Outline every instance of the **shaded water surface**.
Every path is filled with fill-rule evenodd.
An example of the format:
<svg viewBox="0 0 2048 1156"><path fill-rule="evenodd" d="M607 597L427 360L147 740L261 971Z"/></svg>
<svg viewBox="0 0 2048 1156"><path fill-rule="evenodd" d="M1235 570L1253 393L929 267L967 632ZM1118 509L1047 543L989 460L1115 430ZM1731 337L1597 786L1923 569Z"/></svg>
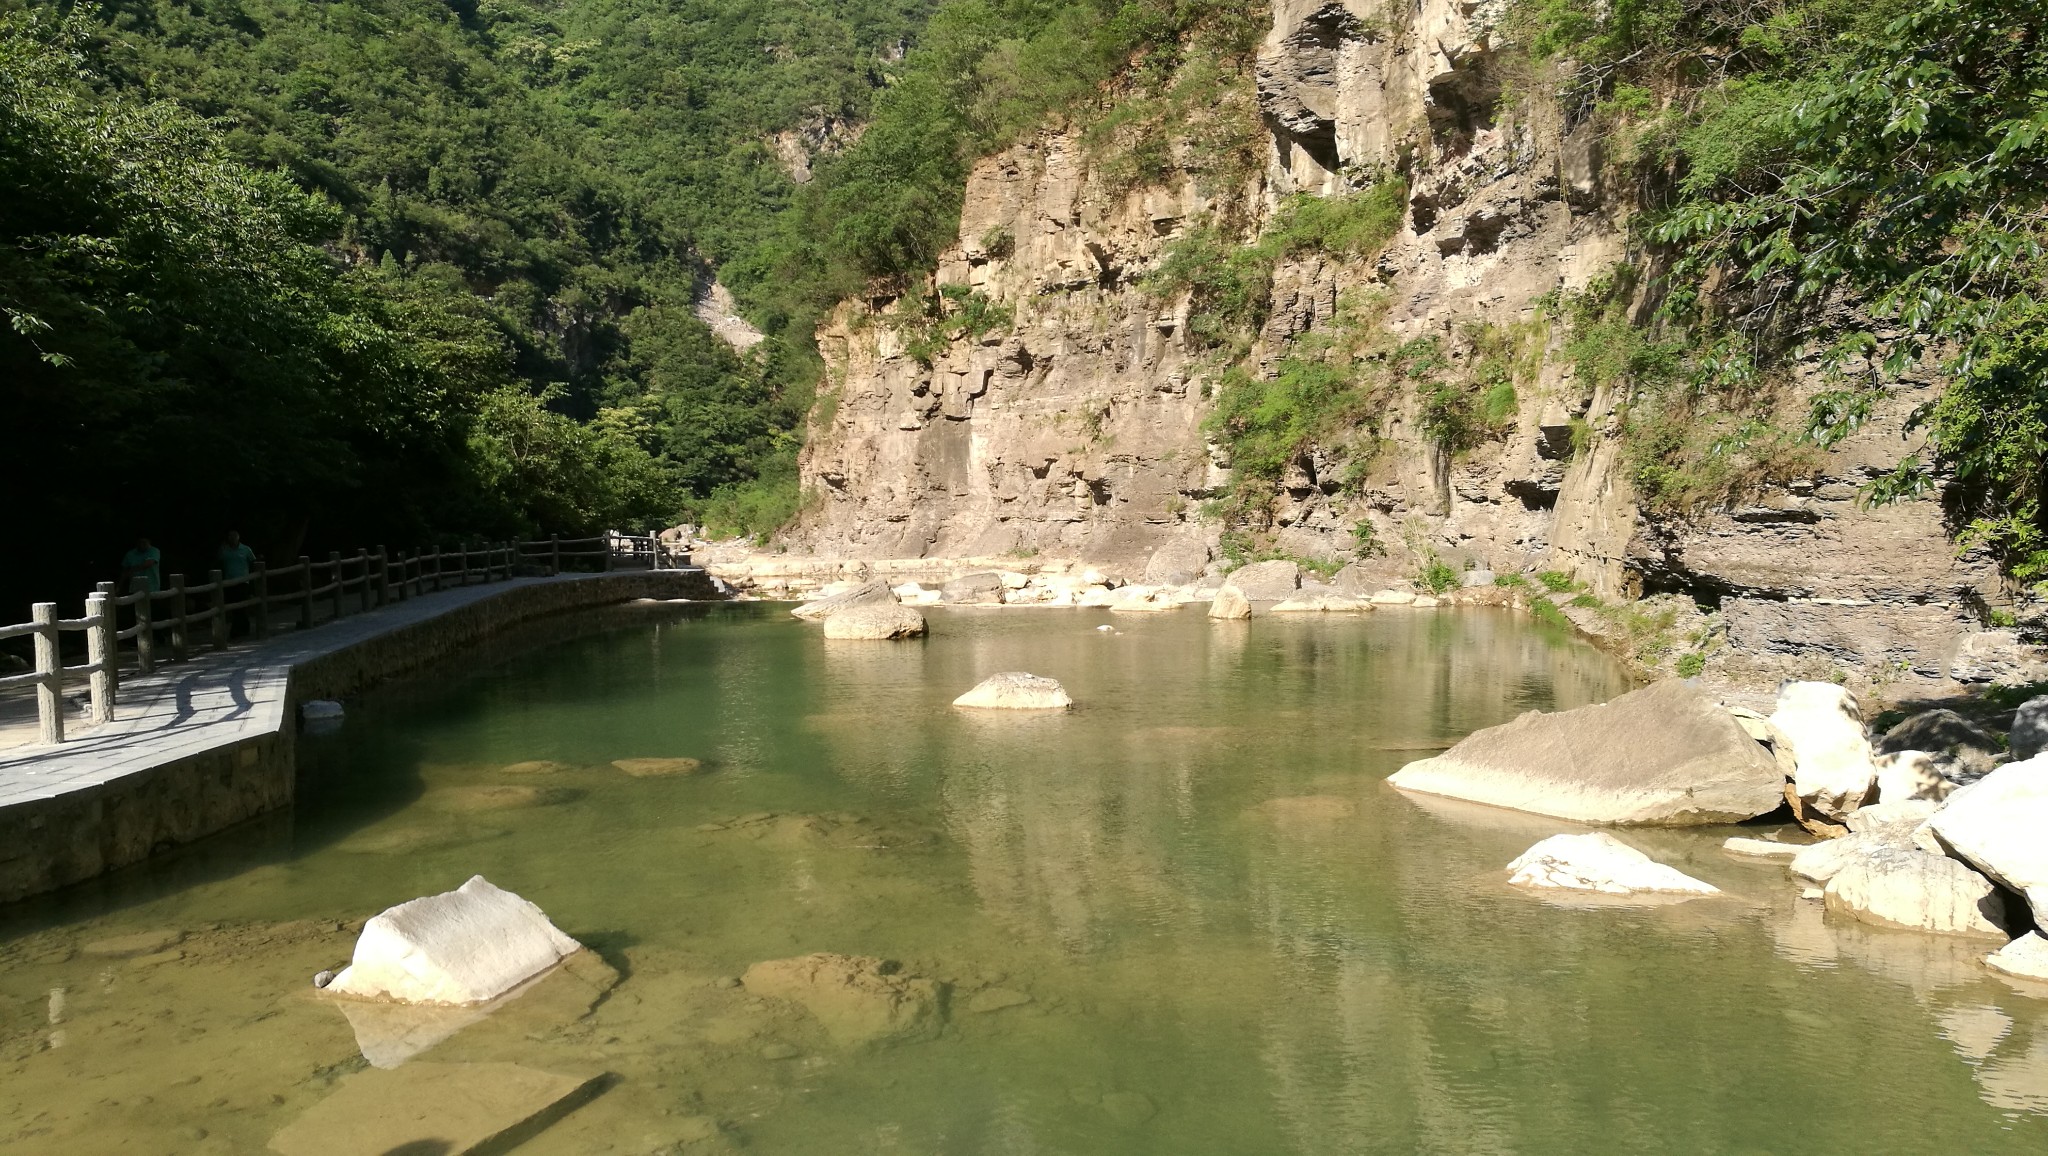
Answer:
<svg viewBox="0 0 2048 1156"><path fill-rule="evenodd" d="M260 1153L273 1135L377 1072L348 1018L307 979L347 958L356 920L479 873L536 901L619 975L549 983L423 1051L412 1064L510 1061L553 1072L610 1074L603 1092L518 1149L523 1153L758 1151L771 1153L2048 1152L2048 999L2014 990L1976 965L1984 945L1837 924L1796 896L1780 868L1725 859L1718 831L1630 834L1644 850L1727 889L1728 897L1657 908L1566 909L1508 890L1502 865L1563 823L1401 797L1380 781L1405 762L1521 712L1598 702L1626 689L1621 673L1594 651L1500 612L1380 612L1367 617L1210 623L1197 612L937 611L921 644L829 643L773 606L644 607L559 619L354 703L339 734L303 737L298 809L96 884L0 911L0 1153ZM931 1040L860 1049L837 1045L806 1012L734 984L751 963L814 951L881 956L949 985L944 1028ZM987 717L952 711L948 701L987 674L1014 668L1059 677L1081 705L1068 716ZM700 774L632 778L612 759L701 758Z"/></svg>

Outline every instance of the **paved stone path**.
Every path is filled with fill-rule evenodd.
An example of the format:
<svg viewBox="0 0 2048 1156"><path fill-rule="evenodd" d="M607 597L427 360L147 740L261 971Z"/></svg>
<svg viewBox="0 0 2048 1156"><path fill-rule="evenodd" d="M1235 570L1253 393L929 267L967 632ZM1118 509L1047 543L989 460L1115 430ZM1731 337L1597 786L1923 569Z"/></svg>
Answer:
<svg viewBox="0 0 2048 1156"><path fill-rule="evenodd" d="M519 578L427 594L254 643L240 643L224 651L202 653L183 663L163 664L154 674L123 676L113 723L86 729L67 719L67 741L57 745L32 745L0 750L0 808L107 782L136 771L280 728L291 667L524 586L583 580L592 575L566 575L556 578Z"/></svg>

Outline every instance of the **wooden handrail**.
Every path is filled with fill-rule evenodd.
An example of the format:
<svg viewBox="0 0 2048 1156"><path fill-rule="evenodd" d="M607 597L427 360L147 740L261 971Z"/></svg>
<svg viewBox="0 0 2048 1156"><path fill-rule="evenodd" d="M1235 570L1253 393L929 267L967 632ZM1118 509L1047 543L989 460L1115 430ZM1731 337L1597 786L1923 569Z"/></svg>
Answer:
<svg viewBox="0 0 2048 1156"><path fill-rule="evenodd" d="M446 551L440 545L395 552L383 546L360 548L347 557L335 551L318 563L305 556L273 569L258 559L247 574L231 578L214 569L204 583L188 584L182 574L166 574L162 589L151 589L149 577L133 577L125 594L103 581L88 598L83 618L57 619L54 603L38 603L31 622L0 626L0 640L24 636L34 638L38 669L30 673L0 677L0 688L36 685L40 738L47 743L63 742L62 691L67 677L85 676L91 684L91 717L96 722L111 721L118 692L123 643L131 644L136 667L145 675L157 669L159 633L167 633L171 661L186 659L194 628L204 627L214 650L227 648L237 615L246 613L249 632L266 638L278 624L273 610L296 607L297 628L311 628L324 601L333 619L403 600L450 586L508 580L524 568L538 566L551 576L561 574L564 560L598 559L600 570L610 571L618 558L655 566L687 564L688 552L672 550L656 536L609 533L589 537L466 543ZM60 639L66 631L86 634L88 661L82 665L62 665ZM121 609L130 610L131 624L119 626Z"/></svg>

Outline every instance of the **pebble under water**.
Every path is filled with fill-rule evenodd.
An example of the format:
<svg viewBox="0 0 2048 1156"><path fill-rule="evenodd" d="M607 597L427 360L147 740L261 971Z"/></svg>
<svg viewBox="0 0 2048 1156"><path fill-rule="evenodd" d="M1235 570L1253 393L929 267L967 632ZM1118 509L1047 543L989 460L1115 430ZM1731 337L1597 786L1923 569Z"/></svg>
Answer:
<svg viewBox="0 0 2048 1156"><path fill-rule="evenodd" d="M302 736L296 809L90 884L0 910L0 1153L256 1153L322 1111L432 1111L429 1076L496 1062L601 1079L585 1101L517 1146L518 1153L1156 1154L1519 1153L2040 1153L2048 1150L2048 990L2022 991L1978 966L1988 945L1844 923L1804 900L1780 867L1725 856L1726 829L1625 833L1624 839L1728 894L1666 906L1573 908L1509 889L1503 865L1567 823L1401 795L1380 781L1404 763L1526 710L1578 707L1628 689L1620 669L1586 645L1500 610L1408 611L1211 623L1200 613L936 609L923 642L828 642L779 606L646 604L549 619L351 702L339 732ZM364 916L479 874L534 901L597 956L470 1022L372 1021L313 989L311 976L345 962ZM848 1045L800 1006L751 993L736 980L753 964L817 951L884 957L943 986L943 1019L929 1039ZM975 715L948 705L987 674L1010 669L1058 677L1079 705L1065 715ZM366 1149L335 1133L332 1152L447 1153L442 1141Z"/></svg>

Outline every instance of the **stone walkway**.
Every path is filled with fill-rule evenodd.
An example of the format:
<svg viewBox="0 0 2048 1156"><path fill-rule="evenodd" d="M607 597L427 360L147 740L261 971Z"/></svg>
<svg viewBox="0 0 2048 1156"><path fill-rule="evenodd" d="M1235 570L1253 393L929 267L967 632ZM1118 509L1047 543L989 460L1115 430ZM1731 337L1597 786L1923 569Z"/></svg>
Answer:
<svg viewBox="0 0 2048 1156"><path fill-rule="evenodd" d="M29 745L0 750L0 808L97 785L149 767L230 744L251 735L275 731L283 724L288 675L293 667L522 587L595 579L602 575L566 575L555 578L520 578L427 594L255 643L240 643L224 651L203 653L184 663L166 664L150 675L127 675L121 680L114 722L85 729L75 717L67 722L67 741L57 745Z"/></svg>

